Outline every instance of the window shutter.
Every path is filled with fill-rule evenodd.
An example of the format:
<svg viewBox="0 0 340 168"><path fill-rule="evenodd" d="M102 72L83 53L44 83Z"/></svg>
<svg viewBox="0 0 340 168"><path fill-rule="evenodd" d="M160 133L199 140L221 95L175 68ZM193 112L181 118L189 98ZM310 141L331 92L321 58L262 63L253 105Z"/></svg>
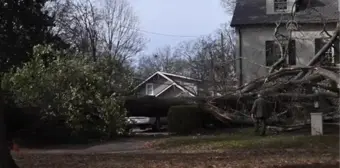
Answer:
<svg viewBox="0 0 340 168"><path fill-rule="evenodd" d="M323 46L323 40L320 38L316 38L315 41L315 48L314 46L315 50L315 53L313 54L317 54ZM320 62L322 63L323 62L323 58Z"/></svg>
<svg viewBox="0 0 340 168"><path fill-rule="evenodd" d="M295 40L290 40L288 46L289 44L288 51L288 64L291 65L296 65L296 47Z"/></svg>
<svg viewBox="0 0 340 168"><path fill-rule="evenodd" d="M265 42L266 58L266 66L270 66L274 63L273 61L274 55L272 54L274 54L273 50L274 46L273 48L274 44L274 41L267 41Z"/></svg>
<svg viewBox="0 0 340 168"><path fill-rule="evenodd" d="M322 39L318 38L316 38L315 41L315 53L313 54L317 54L317 52L321 49L322 45Z"/></svg>
<svg viewBox="0 0 340 168"><path fill-rule="evenodd" d="M340 62L339 56L340 58L339 53L339 39L337 39L336 41L335 39L334 46L334 60L336 64L339 64L340 63L339 60Z"/></svg>

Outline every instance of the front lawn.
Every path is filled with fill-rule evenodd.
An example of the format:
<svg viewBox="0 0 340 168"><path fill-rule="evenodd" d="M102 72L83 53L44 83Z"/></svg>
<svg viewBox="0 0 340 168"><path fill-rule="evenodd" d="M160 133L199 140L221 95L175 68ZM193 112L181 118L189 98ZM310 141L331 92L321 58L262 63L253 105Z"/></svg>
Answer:
<svg viewBox="0 0 340 168"><path fill-rule="evenodd" d="M251 130L247 129L237 133L231 134L212 135L200 136L183 136L171 137L159 140L152 142L153 146L152 147L165 152L196 152L219 151L223 152L232 149L237 149L258 150L269 149L306 150L321 150L333 152L338 153L339 147L339 134L326 135L322 136L297 135L287 134L275 135L267 136L263 137L254 135Z"/></svg>
<svg viewBox="0 0 340 168"><path fill-rule="evenodd" d="M34 154L25 153L21 155L14 154L14 157L19 165L24 168L70 168L99 168L157 168L161 167L168 168L225 168L229 167L236 168L325 168L339 168L339 134L335 134L322 136L314 136L286 134L263 137L253 135L252 130L242 130L241 132L215 135L187 136L179 136L157 139L147 142L147 149L152 149L147 152L107 154L84 153L74 154L61 153L59 154Z"/></svg>
<svg viewBox="0 0 340 168"><path fill-rule="evenodd" d="M138 154L25 154L16 159L21 168L229 168L294 168L338 168L339 164L338 157L325 153L307 152L300 152L292 151L288 152L259 151L255 152L239 152L217 153L203 153L186 154L180 153L172 154L160 153Z"/></svg>

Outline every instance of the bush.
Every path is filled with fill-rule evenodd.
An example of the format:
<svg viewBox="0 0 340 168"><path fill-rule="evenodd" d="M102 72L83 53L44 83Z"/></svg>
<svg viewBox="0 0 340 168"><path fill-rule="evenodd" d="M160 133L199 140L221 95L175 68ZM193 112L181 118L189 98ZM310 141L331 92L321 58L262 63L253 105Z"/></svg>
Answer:
<svg viewBox="0 0 340 168"><path fill-rule="evenodd" d="M26 63L21 67L13 70L3 75L2 82L2 88L11 94L11 98L18 107L23 109L30 108L38 109L37 112L40 118L41 124L50 125L61 124L63 128L59 130L71 130L71 132L60 132L67 137L82 137L85 139L92 138L111 137L120 133L124 128L126 112L123 105L123 96L127 94L132 87L132 77L131 72L127 66L120 64L110 57L102 57L95 62L83 57L71 56L64 56L56 51L52 50L51 46L36 46L32 60ZM51 132L57 134L53 129L49 130L43 125L38 125L45 128L40 130L43 132ZM46 56L52 59L46 61Z"/></svg>
<svg viewBox="0 0 340 168"><path fill-rule="evenodd" d="M129 117L130 116L138 116L157 117L166 117L171 106L182 105L186 105L187 103L183 100L176 98L159 98L152 96L143 96L145 97L131 98L130 98L126 100L124 105L128 112Z"/></svg>
<svg viewBox="0 0 340 168"><path fill-rule="evenodd" d="M168 117L168 131L176 134L189 134L203 127L204 120L203 119L203 112L198 106L194 105L181 105L179 106L172 106L169 110Z"/></svg>

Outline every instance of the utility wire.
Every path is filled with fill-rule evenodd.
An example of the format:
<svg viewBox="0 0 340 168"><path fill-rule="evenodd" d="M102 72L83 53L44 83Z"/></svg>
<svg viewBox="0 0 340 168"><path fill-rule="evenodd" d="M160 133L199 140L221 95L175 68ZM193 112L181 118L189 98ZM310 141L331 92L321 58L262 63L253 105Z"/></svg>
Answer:
<svg viewBox="0 0 340 168"><path fill-rule="evenodd" d="M153 32L140 29L136 29L134 30L138 31L150 34L165 36L171 37L175 37L188 38L197 38L201 36L196 36L184 35L180 35L168 34Z"/></svg>
<svg viewBox="0 0 340 168"><path fill-rule="evenodd" d="M131 29L136 31L150 34L164 36L173 37L188 38L197 38L205 35L194 36L192 35L184 35L168 34L162 33L150 31L137 28L130 27L126 26L120 25L120 27L125 27L123 28Z"/></svg>

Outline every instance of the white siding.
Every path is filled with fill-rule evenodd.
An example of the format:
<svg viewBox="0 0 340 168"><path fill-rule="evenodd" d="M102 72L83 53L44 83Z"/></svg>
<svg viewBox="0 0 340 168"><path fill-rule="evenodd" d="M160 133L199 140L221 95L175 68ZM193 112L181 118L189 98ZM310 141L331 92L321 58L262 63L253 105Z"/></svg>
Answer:
<svg viewBox="0 0 340 168"><path fill-rule="evenodd" d="M138 90L138 95L141 96L145 96L146 94L146 84L148 83L152 83L153 85L153 91L154 95L156 95L162 91L167 87L171 85L172 83L162 77L158 75L157 75L151 79L147 82L139 87Z"/></svg>
<svg viewBox="0 0 340 168"><path fill-rule="evenodd" d="M274 14L275 13L274 10L274 5L273 1L275 0L266 0L266 8L267 14Z"/></svg>
<svg viewBox="0 0 340 168"><path fill-rule="evenodd" d="M295 4L295 0L287 0L287 13L292 13L290 12L295 11L296 7L295 9L294 2ZM293 7L294 5L294 8Z"/></svg>
<svg viewBox="0 0 340 168"><path fill-rule="evenodd" d="M259 26L255 27L241 28L241 38L240 46L242 50L242 63L243 83L248 82L258 77L266 75L269 69L265 67L265 41L270 40L274 40L274 27L264 26ZM314 39L327 36L324 34L320 34L322 27L315 25L303 25L305 26L300 26L300 30L292 33L296 43L296 49L297 65L306 65L314 55ZM327 26L327 30L329 30L329 33L332 33L336 24ZM278 30L283 34L287 34L284 28Z"/></svg>

